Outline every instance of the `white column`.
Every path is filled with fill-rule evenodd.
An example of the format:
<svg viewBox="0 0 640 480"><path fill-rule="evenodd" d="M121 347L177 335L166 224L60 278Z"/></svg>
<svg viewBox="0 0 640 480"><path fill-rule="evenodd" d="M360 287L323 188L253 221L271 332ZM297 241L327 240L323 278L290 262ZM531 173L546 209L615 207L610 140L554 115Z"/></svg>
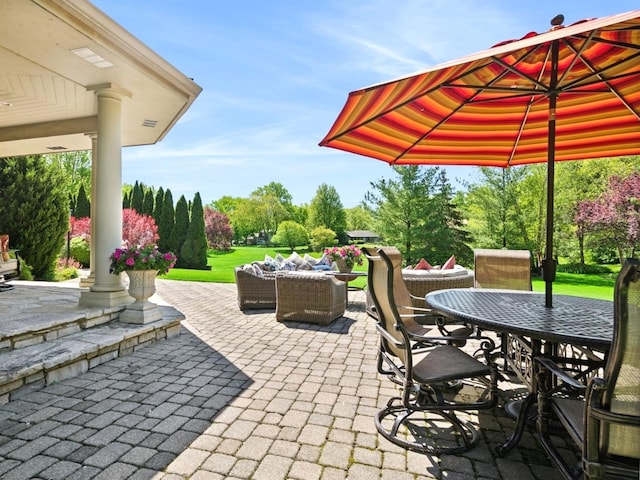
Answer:
<svg viewBox="0 0 640 480"><path fill-rule="evenodd" d="M118 247L122 245L122 171L121 150L122 146L121 131L122 99L125 92L109 87L96 90L98 106L97 127L97 162L92 166L96 175L95 189L92 193L92 236L94 248L93 268L95 275L95 280L89 291L82 291L80 301L80 305L110 307L131 303L133 300L125 290L119 275L109 274L109 255Z"/></svg>
<svg viewBox="0 0 640 480"><path fill-rule="evenodd" d="M97 180L97 164L98 160L97 147L97 134L95 133L86 134L91 138L92 143L91 160L91 185L90 208L90 217L91 219L95 218L95 204L96 206L95 196ZM79 286L84 288L92 286L95 282L95 273L94 269L95 261L95 253L96 249L95 244L96 235L95 228L95 222L91 220L90 233L90 271L88 276L80 278Z"/></svg>

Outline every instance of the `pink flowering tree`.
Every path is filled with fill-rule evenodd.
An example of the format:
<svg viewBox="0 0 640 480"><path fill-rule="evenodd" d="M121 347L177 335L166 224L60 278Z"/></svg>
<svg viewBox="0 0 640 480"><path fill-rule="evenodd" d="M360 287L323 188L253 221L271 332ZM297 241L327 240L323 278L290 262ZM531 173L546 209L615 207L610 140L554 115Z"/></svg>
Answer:
<svg viewBox="0 0 640 480"><path fill-rule="evenodd" d="M90 240L90 223L91 225L90 217L86 217L78 218L71 216L70 219L70 233L72 238L79 237L86 239L87 241Z"/></svg>
<svg viewBox="0 0 640 480"><path fill-rule="evenodd" d="M122 237L125 245L134 246L138 246L155 245L159 238L158 229L154 220L151 216L138 214L134 209L123 209L123 222Z"/></svg>
<svg viewBox="0 0 640 480"><path fill-rule="evenodd" d="M209 245L212 249L223 250L228 250L231 245L231 241L233 237L233 232L228 216L222 213L209 207L204 207L205 234Z"/></svg>
<svg viewBox="0 0 640 480"><path fill-rule="evenodd" d="M636 173L626 178L611 177L609 181L609 189L596 199L580 202L574 219L577 225L586 233L590 233L599 245L613 245L617 251L620 263L623 263L625 257L634 257L636 247L640 239L640 174Z"/></svg>

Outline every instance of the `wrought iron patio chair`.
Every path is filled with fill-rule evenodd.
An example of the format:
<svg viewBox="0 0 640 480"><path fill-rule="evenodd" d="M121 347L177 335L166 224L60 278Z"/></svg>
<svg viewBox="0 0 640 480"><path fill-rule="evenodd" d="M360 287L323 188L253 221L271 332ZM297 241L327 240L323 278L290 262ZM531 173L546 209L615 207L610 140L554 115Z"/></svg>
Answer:
<svg viewBox="0 0 640 480"><path fill-rule="evenodd" d="M400 396L392 397L375 416L375 424L379 433L394 444L419 452L433 454L462 452L477 444L479 437L477 430L469 421L459 418L455 412L493 408L496 402L498 373L495 364L491 362L490 353L495 346L490 338L475 336L470 340L465 337L426 335L419 337L409 332L407 326L416 316L398 302L395 295L399 291L394 274L393 262L384 249L364 250L369 263L368 283L378 314L377 328L380 338L378 357L378 371L400 386ZM451 343L466 340L477 342L484 353L484 362L471 356ZM459 386L452 388L452 382L459 382ZM414 348L417 342L421 343L422 348Z"/></svg>
<svg viewBox="0 0 640 480"><path fill-rule="evenodd" d="M612 345L601 377L591 378L586 385L580 373L568 373L571 363L559 364L548 358L536 358L536 363L540 366L541 384L546 387L539 396L539 415L538 428L541 442L553 461L567 479L575 480L579 479L590 480L606 478L640 478L640 265L640 261L633 259L625 262L616 281L614 297L614 332ZM549 422L557 419L581 451L581 460L567 458L553 441L557 434L550 435Z"/></svg>

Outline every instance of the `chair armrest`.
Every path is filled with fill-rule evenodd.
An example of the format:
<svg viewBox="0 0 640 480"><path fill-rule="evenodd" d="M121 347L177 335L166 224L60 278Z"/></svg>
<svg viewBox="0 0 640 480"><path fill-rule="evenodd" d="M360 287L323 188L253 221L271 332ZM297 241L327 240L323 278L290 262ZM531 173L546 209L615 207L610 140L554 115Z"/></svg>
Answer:
<svg viewBox="0 0 640 480"><path fill-rule="evenodd" d="M571 387L580 391L586 391L586 385L581 382L577 380L562 369L556 363L549 359L544 357L535 357L533 361L542 365L546 369L552 373L563 382Z"/></svg>

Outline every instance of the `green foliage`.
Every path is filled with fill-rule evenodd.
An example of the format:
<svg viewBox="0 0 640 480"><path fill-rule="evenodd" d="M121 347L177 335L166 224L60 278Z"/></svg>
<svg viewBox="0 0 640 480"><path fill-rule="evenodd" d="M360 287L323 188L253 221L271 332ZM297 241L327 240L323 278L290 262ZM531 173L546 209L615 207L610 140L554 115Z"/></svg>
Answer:
<svg viewBox="0 0 640 480"><path fill-rule="evenodd" d="M187 202L183 194L181 195L176 205L175 214L175 222L171 237L170 249L175 252L181 252L182 247L186 239L190 221ZM177 262L177 266L184 268L188 266L185 260L180 255Z"/></svg>
<svg viewBox="0 0 640 480"><path fill-rule="evenodd" d="M136 181L132 191L131 202L131 208L135 210L137 213L142 214L144 213L143 208L144 196L143 185L137 181Z"/></svg>
<svg viewBox="0 0 640 480"><path fill-rule="evenodd" d="M346 214L338 193L334 187L323 183L318 189L309 207L309 217L308 224L311 229L318 227L325 227L334 231L338 237L339 242L346 243Z"/></svg>
<svg viewBox="0 0 640 480"><path fill-rule="evenodd" d="M90 202L87 196L83 185L81 184L79 188L76 200L75 206L73 209L73 216L77 218L81 218L90 217Z"/></svg>
<svg viewBox="0 0 640 480"><path fill-rule="evenodd" d="M0 214L3 230L10 235L12 245L20 250L21 255L32 268L34 276L38 279L52 279L56 259L65 240L65 235L69 227L68 187L66 178L60 169L52 165L41 156L4 158L0 163Z"/></svg>
<svg viewBox="0 0 640 480"><path fill-rule="evenodd" d="M90 263L90 245L88 241L83 237L73 237L70 241L70 256L78 261L82 267L89 267ZM66 257L66 244L63 248L63 257Z"/></svg>
<svg viewBox="0 0 640 480"><path fill-rule="evenodd" d="M561 272L577 274L608 274L612 272L606 266L589 264L571 263L564 264L557 264L557 272Z"/></svg>
<svg viewBox="0 0 640 480"><path fill-rule="evenodd" d="M131 192L129 191L123 191L123 195L122 206L123 209L130 209L131 207Z"/></svg>
<svg viewBox="0 0 640 480"><path fill-rule="evenodd" d="M336 238L336 232L323 226L312 229L310 233L311 239L310 238L311 246L313 251L320 251L324 250L324 248L333 246L338 242Z"/></svg>
<svg viewBox="0 0 640 480"><path fill-rule="evenodd" d="M69 198L75 198L81 186L83 186L87 196L90 196L91 190L91 153L87 151L76 151L72 152L53 153L44 155L47 162L59 169L66 179L65 186ZM75 208L75 199L71 208Z"/></svg>
<svg viewBox="0 0 640 480"><path fill-rule="evenodd" d="M191 217L185 241L178 256L181 257L187 268L198 269L203 269L207 267L207 254L208 246L205 232L204 215L200 194L196 192L191 209Z"/></svg>
<svg viewBox="0 0 640 480"><path fill-rule="evenodd" d="M154 193L152 188L146 188L144 192L143 205L143 214L148 216L153 217L154 209Z"/></svg>
<svg viewBox="0 0 640 480"><path fill-rule="evenodd" d="M26 263L22 257L21 257L19 261L20 261L20 278L21 280L30 281L34 280L32 269L32 267Z"/></svg>
<svg viewBox="0 0 640 480"><path fill-rule="evenodd" d="M347 231L362 230L374 230L374 218L370 209L365 206L367 205L359 205L355 207L345 210L346 216Z"/></svg>
<svg viewBox="0 0 640 480"><path fill-rule="evenodd" d="M416 166L401 166L392 168L397 177L390 180L382 179L376 182L371 182L372 189L365 196L366 201L374 212L375 224L375 231L382 236L387 244L397 246L402 253L404 259L408 264L416 263L419 258L435 254L429 247L431 238L430 233L430 219L434 210L432 197L434 186L434 179L439 169Z"/></svg>
<svg viewBox="0 0 640 480"><path fill-rule="evenodd" d="M309 242L309 236L305 227L297 222L291 221L284 221L279 224L276 234L270 240L275 244L288 246L292 252L295 250L296 246L303 245L307 245Z"/></svg>
<svg viewBox="0 0 640 480"><path fill-rule="evenodd" d="M154 209L152 215L155 221L156 225L159 225L162 219L162 212L164 205L164 197L165 193L163 188L161 186L157 191L155 196Z"/></svg>
<svg viewBox="0 0 640 480"><path fill-rule="evenodd" d="M174 206L171 192L168 188L164 194L162 211L160 217L160 222L155 222L157 223L159 239L158 244L161 251L171 251L171 237L175 223L174 212Z"/></svg>

